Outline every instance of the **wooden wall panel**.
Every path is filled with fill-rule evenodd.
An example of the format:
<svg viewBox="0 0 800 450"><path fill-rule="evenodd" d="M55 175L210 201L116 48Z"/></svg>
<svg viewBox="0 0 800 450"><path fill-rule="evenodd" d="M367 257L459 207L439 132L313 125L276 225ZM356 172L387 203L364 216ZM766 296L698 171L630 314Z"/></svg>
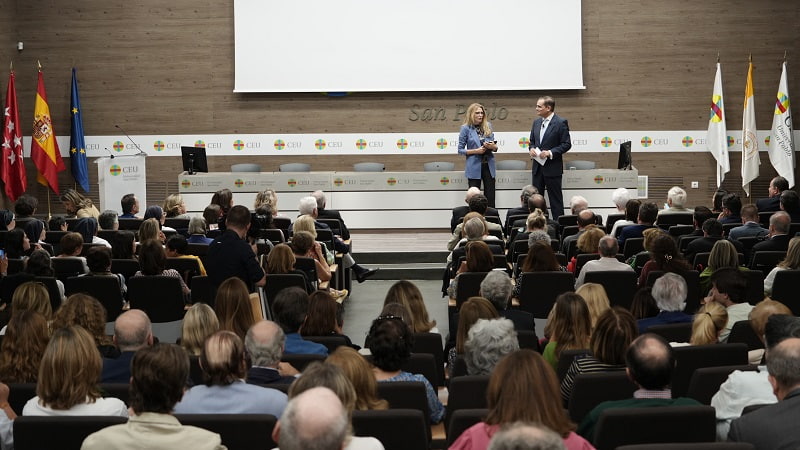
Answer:
<svg viewBox="0 0 800 450"><path fill-rule="evenodd" d="M458 108L475 101L506 108L507 118L493 121L497 131L528 130L538 92L355 93L339 99L317 94L233 94L233 1L177 0L165 4L144 0L82 0L78 2L0 0L0 66L13 57L17 74L17 86L22 118L32 117L36 60L44 65L49 98L57 133L68 134L69 68L78 66L86 133L92 135L117 135L116 123L132 134L426 132L456 131L459 125ZM717 53L721 58L729 129L739 128L748 54L752 53L756 64L755 91L758 127L769 129L783 50L794 50L800 38L800 9L786 0L765 0L754 4L745 0L723 0L662 2L655 0L583 1L583 25L585 90L552 92L558 103L558 112L569 119L574 130L654 130L705 129ZM654 180L662 176L672 179L675 172L664 167L680 167L683 181L700 180L703 192L715 175L712 160L707 154L634 154L638 168ZM319 157L257 158L253 161L272 168L283 162L309 159L312 165L346 170L360 157ZM392 170L416 170L424 161L448 159L464 164L456 155L380 157ZM148 164L149 175L172 184L181 163L175 158L152 158ZM531 30L542 44L558 42L558 30L548 30L546 18L532 20ZM414 110L439 107L447 110L444 120L414 120ZM615 154L580 154L569 158L599 159L613 167ZM773 172L764 154L759 183L766 183ZM223 169L238 158L211 158L212 168ZM732 161L732 171L725 186L739 184L737 161ZM800 90L800 72L790 67L790 87ZM488 38L503 46L502 30L493 30ZM407 70L436 70L414 67L413 57L405 60ZM65 187L73 182L66 172L60 178ZM18 39L26 43L24 52L14 50ZM28 162L30 180L36 175ZM454 55L446 61L458 64ZM277 66L276 70L299 70Z"/></svg>

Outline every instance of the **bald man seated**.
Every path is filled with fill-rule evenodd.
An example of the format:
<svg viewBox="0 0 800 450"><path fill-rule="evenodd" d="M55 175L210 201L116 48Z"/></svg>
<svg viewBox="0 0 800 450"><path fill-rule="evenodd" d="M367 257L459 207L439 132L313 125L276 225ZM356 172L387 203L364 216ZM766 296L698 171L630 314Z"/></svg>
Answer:
<svg viewBox="0 0 800 450"><path fill-rule="evenodd" d="M293 382L298 371L288 363L280 363L284 350L286 337L280 326L270 320L263 320L253 325L248 331L245 337L245 347L251 361L251 366L247 372L247 383L263 386L278 384L289 384Z"/></svg>
<svg viewBox="0 0 800 450"><path fill-rule="evenodd" d="M323 387L318 387L307 390L295 397L290 401L273 430L272 439L279 444L280 450L305 450L311 448L318 450L341 450L347 437L350 426L349 417L339 398L330 389Z"/></svg>
<svg viewBox="0 0 800 450"><path fill-rule="evenodd" d="M150 319L141 309L131 309L118 316L115 322L113 341L121 353L117 359L104 358L102 372L100 381L104 383L129 383L131 376L131 362L136 351L147 346L153 346L153 337Z"/></svg>

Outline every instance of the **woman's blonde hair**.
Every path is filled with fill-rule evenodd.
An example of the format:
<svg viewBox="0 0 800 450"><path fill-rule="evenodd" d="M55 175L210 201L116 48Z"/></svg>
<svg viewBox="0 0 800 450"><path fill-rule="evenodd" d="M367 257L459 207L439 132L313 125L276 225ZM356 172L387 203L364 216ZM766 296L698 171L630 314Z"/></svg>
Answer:
<svg viewBox="0 0 800 450"><path fill-rule="evenodd" d="M271 274L286 274L292 271L296 262L296 258L293 250L288 244L282 243L277 245L271 250L267 256L267 272Z"/></svg>
<svg viewBox="0 0 800 450"><path fill-rule="evenodd" d="M213 309L208 305L204 303L195 303L186 313L182 324L181 345L191 355L199 356L202 352L205 339L212 334L219 330L219 321Z"/></svg>
<svg viewBox="0 0 800 450"><path fill-rule="evenodd" d="M424 302L422 294L417 286L412 282L405 280L400 280L390 287L386 295L384 302L384 306L390 303L400 303L404 305L413 317L413 326L412 331L419 333L426 333L436 326L436 320L431 320Z"/></svg>
<svg viewBox="0 0 800 450"><path fill-rule="evenodd" d="M648 251L650 251L651 245L655 238L662 235L665 232L659 228L650 228L643 231L643 248Z"/></svg>
<svg viewBox="0 0 800 450"><path fill-rule="evenodd" d="M177 193L168 195L165 200L163 206L163 210L167 217L175 217L181 214L180 210L181 206L184 202L181 194Z"/></svg>
<svg viewBox="0 0 800 450"><path fill-rule="evenodd" d="M749 314L752 328L756 335L763 341L767 321L770 316L777 314L793 315L792 311L784 304L768 297L756 304Z"/></svg>
<svg viewBox="0 0 800 450"><path fill-rule="evenodd" d="M142 243L152 239L159 240L159 236L160 226L159 221L154 218L149 218L151 219L144 220L140 225L138 232L138 241Z"/></svg>
<svg viewBox="0 0 800 450"><path fill-rule="evenodd" d="M315 221L313 217L309 215L301 215L293 222L292 227L293 233L296 233L300 231L305 231L310 233L316 241L317 235L315 225Z"/></svg>
<svg viewBox="0 0 800 450"><path fill-rule="evenodd" d="M233 332L243 340L248 330L256 321L250 301L249 292L247 287L243 281L237 277L231 277L221 283L217 291L215 302L215 309L220 325L220 329Z"/></svg>
<svg viewBox="0 0 800 450"><path fill-rule="evenodd" d="M588 253L597 253L600 240L606 235L604 231L593 225L589 225L577 239L577 247L581 252Z"/></svg>
<svg viewBox="0 0 800 450"><path fill-rule="evenodd" d="M789 242L789 243L785 259L776 265L785 269L800 269L800 237L793 237Z"/></svg>
<svg viewBox="0 0 800 450"><path fill-rule="evenodd" d="M587 305L589 311L591 322L591 327L594 331L598 318L610 308L610 302L604 287L602 284L594 283L585 283L574 292L583 298Z"/></svg>
<svg viewBox="0 0 800 450"><path fill-rule="evenodd" d="M734 245L729 241L725 239L721 239L714 244L711 250L708 261L708 267L712 272L722 268L737 268L739 265L738 253Z"/></svg>
<svg viewBox="0 0 800 450"><path fill-rule="evenodd" d="M277 196L274 190L268 189L257 193L254 203L254 209L257 209L262 206L265 205L269 206L272 211L277 211Z"/></svg>
<svg viewBox="0 0 800 450"><path fill-rule="evenodd" d="M724 328L728 320L728 314L726 309L717 302L709 302L702 306L695 315L692 325L692 330L690 340L690 345L705 345L717 343L720 331Z"/></svg>
<svg viewBox="0 0 800 450"><path fill-rule="evenodd" d="M57 410L67 410L76 405L88 402L92 403L101 396L97 383L100 377L102 368L102 361L94 340L90 334L80 326L75 325L57 329L53 334L45 350L39 370L36 392L42 405Z"/></svg>
<svg viewBox="0 0 800 450"><path fill-rule="evenodd" d="M346 346L340 346L333 353L329 355L325 362L339 367L352 384L356 392L355 410L364 410L387 409L389 406L387 401L379 398L377 391L377 384L370 365L357 351L350 347Z"/></svg>
<svg viewBox="0 0 800 450"><path fill-rule="evenodd" d="M50 320L53 314L49 294L46 288L42 283L30 281L19 285L13 292L11 305L12 315L19 313L25 310L32 310L42 315L46 320Z"/></svg>
<svg viewBox="0 0 800 450"><path fill-rule="evenodd" d="M483 120L479 126L480 131L483 136L488 136L493 132L489 126L488 119L486 115L486 110L484 106L478 103L474 103L469 105L464 119L463 124L464 125L474 126L473 120L473 116L475 112L479 109L483 110L484 114Z"/></svg>

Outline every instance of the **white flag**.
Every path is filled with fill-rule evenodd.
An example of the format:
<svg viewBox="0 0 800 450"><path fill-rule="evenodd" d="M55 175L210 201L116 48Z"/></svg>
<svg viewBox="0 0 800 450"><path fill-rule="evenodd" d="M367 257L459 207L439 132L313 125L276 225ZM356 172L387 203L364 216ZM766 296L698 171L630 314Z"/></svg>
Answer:
<svg viewBox="0 0 800 450"><path fill-rule="evenodd" d="M745 192L748 197L750 196L750 183L758 177L760 161L759 156L759 148L757 134L753 93L753 65L750 61L748 72L744 103L742 141L742 185Z"/></svg>
<svg viewBox="0 0 800 450"><path fill-rule="evenodd" d="M721 185L724 179L725 174L730 171L730 164L728 150L728 143L725 118L721 74L721 64L717 63L716 73L711 101L709 122L706 142L707 148L716 161L717 187Z"/></svg>
<svg viewBox="0 0 800 450"><path fill-rule="evenodd" d="M794 172L795 162L793 136L793 130L787 79L786 63L784 62L782 66L782 72L778 89L771 133L768 150L771 163L779 175L786 178L791 189L794 185Z"/></svg>

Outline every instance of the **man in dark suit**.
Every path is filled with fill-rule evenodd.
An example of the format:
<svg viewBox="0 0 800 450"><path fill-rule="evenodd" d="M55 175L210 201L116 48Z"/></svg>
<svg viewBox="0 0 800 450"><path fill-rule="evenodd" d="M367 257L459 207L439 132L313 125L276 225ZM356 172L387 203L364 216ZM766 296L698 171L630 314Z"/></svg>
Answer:
<svg viewBox="0 0 800 450"><path fill-rule="evenodd" d="M532 194L538 194L538 190L532 185L527 185L522 188L520 199L520 206L508 210L504 224L506 235L510 234L513 223L509 223L509 218L515 215L523 215L527 216L529 212L528 200Z"/></svg>
<svg viewBox="0 0 800 450"><path fill-rule="evenodd" d="M461 223L465 215L472 210L469 205L471 197L481 193L480 189L476 187L470 187L467 191L465 197L465 202L468 205L459 206L452 209L452 213L450 225L451 232L455 231L456 226ZM482 215L487 216L494 216L499 217L499 212L493 207L489 207L487 202L487 207L485 212L481 212Z"/></svg>
<svg viewBox="0 0 800 450"><path fill-rule="evenodd" d="M153 346L153 337L151 323L148 317L141 309L131 309L118 316L115 322L113 342L122 351L117 359L104 358L100 382L108 383L129 383L131 376L131 362L136 351L147 346Z"/></svg>
<svg viewBox="0 0 800 450"><path fill-rule="evenodd" d="M754 245L750 252L751 257L758 251L787 251L789 242L791 238L788 234L791 222L790 216L785 211L779 211L770 216L769 234L769 238Z"/></svg>
<svg viewBox="0 0 800 450"><path fill-rule="evenodd" d="M337 210L325 209L326 203L326 197L323 191L319 190L312 192L311 196L315 198L317 202L317 219L333 219L338 220L341 226L339 229L332 229L333 233L339 235L345 240L350 240L350 233L339 211Z"/></svg>
<svg viewBox="0 0 800 450"><path fill-rule="evenodd" d="M800 223L800 197L795 191L787 190L780 194L780 210L785 211L791 217L791 223Z"/></svg>
<svg viewBox="0 0 800 450"><path fill-rule="evenodd" d="M281 328L273 322L264 320L254 324L248 331L245 338L245 346L252 365L247 374L246 383L267 386L274 384L289 384L293 382L298 371L289 364L280 362L283 355L285 343L285 335Z"/></svg>
<svg viewBox="0 0 800 450"><path fill-rule="evenodd" d="M710 252L716 242L723 239L723 225L717 220L712 218L706 220L703 224L702 228L703 232L703 237L691 241L683 253L688 262L692 264L697 253L701 253ZM731 241L738 253L744 253L744 247L742 243L738 241Z"/></svg>
<svg viewBox="0 0 800 450"><path fill-rule="evenodd" d="M756 205L759 212L772 212L780 210L780 197L782 192L789 189L788 181L783 176L777 176L771 180L768 190L769 197L767 198L757 200Z"/></svg>
<svg viewBox="0 0 800 450"><path fill-rule="evenodd" d="M728 436L729 440L735 442L747 442L753 444L756 449L777 449L800 448L800 429L796 426L800 418L800 338L788 338L770 350L767 362L767 367L769 374L768 379L779 402L776 404L764 407L733 421Z"/></svg>
<svg viewBox="0 0 800 450"><path fill-rule="evenodd" d="M562 191L562 182L563 166L562 155L572 147L568 123L566 119L560 117L554 113L555 103L553 97L545 96L538 99L536 105L536 112L539 117L533 123L530 135L529 154L533 160L532 169L532 183L541 194L547 191L552 213L551 218L557 221L560 216L564 214L564 206Z"/></svg>
<svg viewBox="0 0 800 450"><path fill-rule="evenodd" d="M737 224L741 223L741 215L742 202L739 196L735 194L726 194L722 200L722 210L717 219L723 224Z"/></svg>
<svg viewBox="0 0 800 450"><path fill-rule="evenodd" d="M640 207L636 225L627 225L622 231L618 239L620 248L624 249L625 241L629 238L638 238L643 237L644 230L654 227L654 223L657 218L658 212L658 206L652 202L645 202Z"/></svg>

